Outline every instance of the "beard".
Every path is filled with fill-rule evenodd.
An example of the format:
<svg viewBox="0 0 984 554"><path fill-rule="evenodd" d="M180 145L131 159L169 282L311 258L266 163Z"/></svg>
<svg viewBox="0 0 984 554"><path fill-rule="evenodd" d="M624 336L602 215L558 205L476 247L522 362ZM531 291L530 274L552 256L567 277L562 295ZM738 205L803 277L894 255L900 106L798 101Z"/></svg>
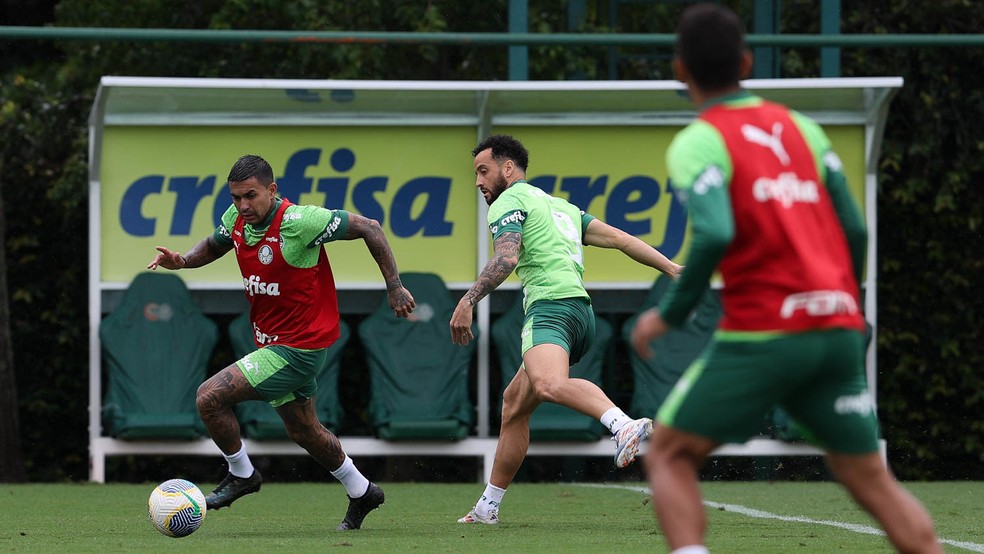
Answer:
<svg viewBox="0 0 984 554"><path fill-rule="evenodd" d="M508 188L508 182L502 173L500 172L496 177L492 184L493 186L488 189L490 196L486 203L490 206L501 194L504 191Z"/></svg>

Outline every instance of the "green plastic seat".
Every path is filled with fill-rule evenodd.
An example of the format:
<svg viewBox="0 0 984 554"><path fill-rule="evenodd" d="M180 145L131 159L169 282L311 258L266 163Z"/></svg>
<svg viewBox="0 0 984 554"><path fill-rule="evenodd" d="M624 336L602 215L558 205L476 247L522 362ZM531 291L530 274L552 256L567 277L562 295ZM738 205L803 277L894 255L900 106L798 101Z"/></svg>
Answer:
<svg viewBox="0 0 984 554"><path fill-rule="evenodd" d="M195 400L197 388L206 378L208 362L218 339L218 327L198 309L183 281L173 273L143 272L136 276L123 296L119 306L101 322L99 333L107 385L102 412L103 424L109 436L124 439L193 439L205 435L205 429L197 411Z"/></svg>
<svg viewBox="0 0 984 554"><path fill-rule="evenodd" d="M417 306L409 319L397 318L389 307L385 296L373 312L359 325L358 334L365 348L371 379L369 422L379 438L390 440L460 440L468 435L473 421L474 409L469 397L468 378L476 343L472 341L468 346L457 346L450 341L449 321L456 303L439 275L428 273L405 273L400 275L403 283L413 296Z"/></svg>
<svg viewBox="0 0 984 554"><path fill-rule="evenodd" d="M530 440L551 440L590 441L599 439L606 430L598 420L561 405L550 403L541 403L532 414L530 421ZM502 375L502 393L515 376L522 362L520 335L524 318L521 294L512 307L492 324L491 330ZM570 368L570 376L588 380L601 387L603 369L613 336L612 325L602 318L596 318L596 336L591 347L581 360ZM499 406L501 411L502 394L499 394Z"/></svg>
<svg viewBox="0 0 984 554"><path fill-rule="evenodd" d="M350 328L343 319L339 321L340 337L329 347L325 366L317 378L317 391L315 397L315 408L319 421L328 429L334 432L339 429L344 413L339 398L338 384L340 373L342 353L351 336ZM259 440L278 440L289 439L282 420L274 408L266 401L255 400L243 402L236 406L236 412L243 435L249 438ZM253 329L247 313L239 316L230 323L228 330L235 355L240 358L257 349Z"/></svg>
<svg viewBox="0 0 984 554"><path fill-rule="evenodd" d="M660 276L653 284L641 309L624 323L621 336L626 343L634 378L634 388L630 408L632 414L637 417L653 417L668 394L679 378L690 365L701 354L713 335L722 312L719 291L708 288L687 323L679 328L673 329L652 343L654 354L649 360L640 359L631 346L630 340L632 329L640 313L656 305L672 281L669 277Z"/></svg>

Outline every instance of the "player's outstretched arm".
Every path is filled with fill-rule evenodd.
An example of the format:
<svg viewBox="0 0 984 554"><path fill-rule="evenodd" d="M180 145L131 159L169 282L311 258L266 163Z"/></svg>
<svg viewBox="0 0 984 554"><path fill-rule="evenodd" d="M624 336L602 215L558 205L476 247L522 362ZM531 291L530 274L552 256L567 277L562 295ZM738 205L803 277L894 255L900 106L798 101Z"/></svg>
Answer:
<svg viewBox="0 0 984 554"><path fill-rule="evenodd" d="M682 270L683 266L678 265L654 248L636 237L629 234L598 219L593 219L588 225L584 237L584 243L588 245L619 250L635 261L658 270L671 277L676 278Z"/></svg>
<svg viewBox="0 0 984 554"><path fill-rule="evenodd" d="M517 232L505 232L494 241L494 254L480 274L477 280L459 301L455 309L450 322L450 330L453 343L466 346L474 338L471 328L474 306L499 286L513 271L518 264L520 247L522 242L522 234Z"/></svg>
<svg viewBox="0 0 984 554"><path fill-rule="evenodd" d="M184 268L194 268L206 265L220 258L231 249L233 245L222 245L211 236L201 240L184 255L176 251L172 251L162 246L155 247L158 253L148 265L148 269L154 270L160 267L171 270L176 270Z"/></svg>
<svg viewBox="0 0 984 554"><path fill-rule="evenodd" d="M397 317L406 318L412 311L415 305L412 295L403 287L395 259L384 233L377 221L354 213L349 213L348 226L343 240L363 239L378 266L386 284L389 305Z"/></svg>

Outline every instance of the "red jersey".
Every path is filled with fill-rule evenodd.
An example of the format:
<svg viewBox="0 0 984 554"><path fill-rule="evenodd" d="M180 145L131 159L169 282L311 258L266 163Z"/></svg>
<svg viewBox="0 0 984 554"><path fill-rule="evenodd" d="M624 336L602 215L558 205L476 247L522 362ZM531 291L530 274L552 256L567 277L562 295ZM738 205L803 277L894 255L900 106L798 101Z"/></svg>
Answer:
<svg viewBox="0 0 984 554"><path fill-rule="evenodd" d="M339 338L339 314L336 289L332 272L325 249L321 245L317 264L309 268L293 267L282 256L283 239L280 232L285 210L292 204L283 199L262 239L253 246L246 245L244 231L245 220L238 215L231 236L243 279L245 295L250 304L250 317L258 347L276 344L302 349L327 348Z"/></svg>
<svg viewBox="0 0 984 554"><path fill-rule="evenodd" d="M731 156L733 173L728 189L735 223L735 236L719 266L725 285L722 295L724 314L720 327L725 330L742 331L778 330L791 332L838 327L863 329L858 290L847 241L826 188L818 173L815 156L786 108L770 101L751 106L738 107L721 104L710 108L699 116L719 131Z"/></svg>

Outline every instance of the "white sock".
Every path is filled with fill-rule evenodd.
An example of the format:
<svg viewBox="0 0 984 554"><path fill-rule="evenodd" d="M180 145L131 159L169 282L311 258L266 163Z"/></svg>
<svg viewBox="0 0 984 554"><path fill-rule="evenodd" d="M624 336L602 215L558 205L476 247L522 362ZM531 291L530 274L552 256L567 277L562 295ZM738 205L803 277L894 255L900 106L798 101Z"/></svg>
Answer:
<svg viewBox="0 0 984 554"><path fill-rule="evenodd" d="M343 484L349 497L356 498L363 496L368 491L369 485L369 481L356 467L350 457L346 455L345 459L340 467L330 473Z"/></svg>
<svg viewBox="0 0 984 554"><path fill-rule="evenodd" d="M228 463L230 473L237 477L244 478L250 477L254 471L254 467L246 451L245 444L243 444L239 452L231 455L223 455Z"/></svg>
<svg viewBox="0 0 984 554"><path fill-rule="evenodd" d="M492 511L498 511L499 506L506 491L489 483L475 507L476 514L484 518Z"/></svg>
<svg viewBox="0 0 984 554"><path fill-rule="evenodd" d="M672 551L670 554L709 554L709 551L707 547L703 545L687 545L689 546L682 547Z"/></svg>
<svg viewBox="0 0 984 554"><path fill-rule="evenodd" d="M626 424L633 420L618 407L613 407L608 410L601 416L600 421L614 435Z"/></svg>

